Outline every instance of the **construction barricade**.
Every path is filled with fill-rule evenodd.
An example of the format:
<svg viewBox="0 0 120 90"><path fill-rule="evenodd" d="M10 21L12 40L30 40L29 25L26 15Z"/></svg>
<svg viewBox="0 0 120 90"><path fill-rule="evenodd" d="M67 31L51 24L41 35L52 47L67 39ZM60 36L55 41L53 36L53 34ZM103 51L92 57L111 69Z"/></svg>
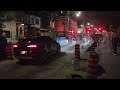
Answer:
<svg viewBox="0 0 120 90"><path fill-rule="evenodd" d="M81 45L77 44L75 46L75 59L80 59L80 46Z"/></svg>
<svg viewBox="0 0 120 90"><path fill-rule="evenodd" d="M13 48L11 43L8 43L6 46L6 59L10 59L13 60Z"/></svg>
<svg viewBox="0 0 120 90"><path fill-rule="evenodd" d="M80 46L81 45L77 44L75 46L75 58L73 62L74 66L74 70L79 70L80 68Z"/></svg>
<svg viewBox="0 0 120 90"><path fill-rule="evenodd" d="M99 57L97 53L93 51L94 52L90 52L90 56L88 60L88 68L87 79L97 79L99 68L99 63L98 65L99 59Z"/></svg>

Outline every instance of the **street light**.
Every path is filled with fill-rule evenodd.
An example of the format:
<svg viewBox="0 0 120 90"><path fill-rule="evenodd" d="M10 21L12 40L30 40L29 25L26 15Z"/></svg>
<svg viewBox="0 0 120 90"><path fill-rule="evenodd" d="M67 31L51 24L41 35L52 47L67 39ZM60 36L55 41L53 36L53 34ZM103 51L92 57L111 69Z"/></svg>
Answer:
<svg viewBox="0 0 120 90"><path fill-rule="evenodd" d="M87 23L87 25L90 25L90 23Z"/></svg>
<svg viewBox="0 0 120 90"><path fill-rule="evenodd" d="M80 11L76 13L76 16L79 17L81 13Z"/></svg>
<svg viewBox="0 0 120 90"><path fill-rule="evenodd" d="M79 17L81 15L78 13L76 13L76 16Z"/></svg>

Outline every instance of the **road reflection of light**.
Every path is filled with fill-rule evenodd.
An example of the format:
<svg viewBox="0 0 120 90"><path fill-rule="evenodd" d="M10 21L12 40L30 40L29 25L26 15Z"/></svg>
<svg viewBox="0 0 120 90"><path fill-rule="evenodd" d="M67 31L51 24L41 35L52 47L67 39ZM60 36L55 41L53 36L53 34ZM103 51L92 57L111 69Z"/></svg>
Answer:
<svg viewBox="0 0 120 90"><path fill-rule="evenodd" d="M75 47L76 44L80 44L80 48L82 46L86 46L91 44L93 41L91 38L86 36L85 38L84 36L82 40L80 40L80 39L76 41L77 40L71 40L69 43L67 39L64 43L63 42L61 48L61 52L72 53L74 53ZM68 43L67 44L67 42L68 42Z"/></svg>
<svg viewBox="0 0 120 90"><path fill-rule="evenodd" d="M83 38L83 41L86 42L87 40L87 38Z"/></svg>
<svg viewBox="0 0 120 90"><path fill-rule="evenodd" d="M65 40L66 43L68 43L68 40Z"/></svg>
<svg viewBox="0 0 120 90"><path fill-rule="evenodd" d="M73 41L73 44L76 44L76 41Z"/></svg>

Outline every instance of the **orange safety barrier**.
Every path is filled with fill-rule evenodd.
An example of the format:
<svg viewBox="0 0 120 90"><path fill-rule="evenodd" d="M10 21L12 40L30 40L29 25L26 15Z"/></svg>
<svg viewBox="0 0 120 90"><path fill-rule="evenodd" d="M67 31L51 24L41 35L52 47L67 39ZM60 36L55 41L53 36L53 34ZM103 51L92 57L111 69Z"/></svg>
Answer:
<svg viewBox="0 0 120 90"><path fill-rule="evenodd" d="M98 63L99 61L99 57L97 53L95 52L91 52L90 54L90 58L88 60L88 69L87 78L90 79L97 79L99 67Z"/></svg>
<svg viewBox="0 0 120 90"><path fill-rule="evenodd" d="M80 59L80 48L79 44L76 44L75 47L75 57L76 59Z"/></svg>
<svg viewBox="0 0 120 90"><path fill-rule="evenodd" d="M8 43L10 44L7 44L6 49L6 58L9 59L13 59L12 55L13 53L12 52L13 48L12 50L12 44Z"/></svg>

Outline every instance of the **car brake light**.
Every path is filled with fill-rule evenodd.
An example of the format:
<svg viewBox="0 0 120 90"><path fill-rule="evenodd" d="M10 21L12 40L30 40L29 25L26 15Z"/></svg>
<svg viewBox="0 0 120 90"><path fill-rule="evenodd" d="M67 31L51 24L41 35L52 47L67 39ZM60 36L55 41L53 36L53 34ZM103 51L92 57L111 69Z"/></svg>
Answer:
<svg viewBox="0 0 120 90"><path fill-rule="evenodd" d="M17 48L19 46L17 45L13 45L14 48Z"/></svg>
<svg viewBox="0 0 120 90"><path fill-rule="evenodd" d="M33 46L33 48L38 46L37 45L28 45L27 47L31 48L30 47L32 48Z"/></svg>

